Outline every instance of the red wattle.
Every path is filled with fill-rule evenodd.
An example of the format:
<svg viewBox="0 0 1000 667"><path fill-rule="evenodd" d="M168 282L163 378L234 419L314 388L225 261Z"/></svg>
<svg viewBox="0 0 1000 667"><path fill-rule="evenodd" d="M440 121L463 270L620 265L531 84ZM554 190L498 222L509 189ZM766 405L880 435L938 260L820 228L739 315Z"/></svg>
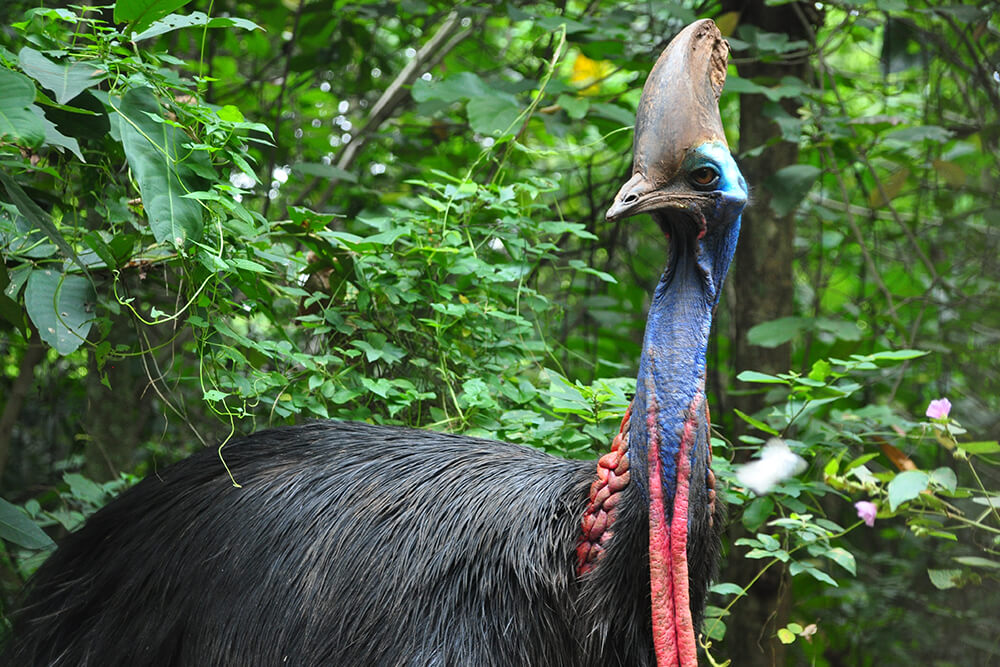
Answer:
<svg viewBox="0 0 1000 667"><path fill-rule="evenodd" d="M695 414L701 394L696 395L688 411L677 453L676 468L677 473L672 518L668 527L665 517L665 502L662 483L662 463L660 457L660 438L654 392L648 395L647 418L650 503L649 514L649 552L654 646L658 667L692 667L697 665L697 650L690 604L686 547L691 465L689 457L696 428Z"/></svg>

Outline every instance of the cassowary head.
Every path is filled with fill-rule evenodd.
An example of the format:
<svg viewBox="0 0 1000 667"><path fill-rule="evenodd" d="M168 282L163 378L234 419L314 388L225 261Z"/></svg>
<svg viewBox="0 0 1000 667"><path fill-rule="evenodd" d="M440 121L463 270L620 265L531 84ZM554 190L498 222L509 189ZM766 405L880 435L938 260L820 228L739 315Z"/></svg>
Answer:
<svg viewBox="0 0 1000 667"><path fill-rule="evenodd" d="M716 299L734 250L740 216L748 195L746 183L729 150L719 113L718 100L725 82L729 47L714 22L707 19L690 24L672 40L656 62L644 86L637 113L634 146L633 176L620 189L606 217L613 221L645 212L650 212L664 232L680 243L707 240L717 258L705 257L706 248L695 248L711 277L711 292Z"/></svg>

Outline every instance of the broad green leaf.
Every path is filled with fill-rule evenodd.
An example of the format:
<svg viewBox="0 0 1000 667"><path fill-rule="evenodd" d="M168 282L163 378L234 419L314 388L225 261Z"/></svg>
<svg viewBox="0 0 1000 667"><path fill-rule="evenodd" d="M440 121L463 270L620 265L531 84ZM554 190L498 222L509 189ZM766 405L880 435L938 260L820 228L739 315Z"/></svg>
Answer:
<svg viewBox="0 0 1000 667"><path fill-rule="evenodd" d="M977 455L1000 453L1000 442L996 441L977 441L973 442L958 443L958 448L970 454L979 454Z"/></svg>
<svg viewBox="0 0 1000 667"><path fill-rule="evenodd" d="M706 620L703 624L702 630L708 639L721 642L724 639L726 631L726 625L719 617L710 617L706 616Z"/></svg>
<svg viewBox="0 0 1000 667"><path fill-rule="evenodd" d="M58 130L57 126L46 118L41 108L36 105L32 105L30 109L40 120L44 129L45 135L44 145L54 146L61 149L64 148L70 151L82 162L86 162L81 152L77 139L63 134Z"/></svg>
<svg viewBox="0 0 1000 667"><path fill-rule="evenodd" d="M30 147L37 147L45 141L45 131L43 123L31 110L36 93L34 85L26 75L0 68L0 89L3 93L0 97L0 139L23 144Z"/></svg>
<svg viewBox="0 0 1000 667"><path fill-rule="evenodd" d="M796 635L786 628L780 628L777 632L777 636L781 643L786 644L791 644L795 641Z"/></svg>
<svg viewBox="0 0 1000 667"><path fill-rule="evenodd" d="M292 170L295 174L314 176L331 180L340 180L355 183L359 180L355 174L333 165L328 165L320 163L306 162L300 162L292 165Z"/></svg>
<svg viewBox="0 0 1000 667"><path fill-rule="evenodd" d="M1000 561L974 556L963 556L954 558L955 561L967 566L991 569L1000 569Z"/></svg>
<svg viewBox="0 0 1000 667"><path fill-rule="evenodd" d="M811 379L816 381L823 382L829 377L831 370L831 366L829 362L821 359L814 362L808 376Z"/></svg>
<svg viewBox="0 0 1000 667"><path fill-rule="evenodd" d="M742 515L741 519L744 526L748 531L755 532L769 519L774 507L774 501L768 496L756 498L747 506Z"/></svg>
<svg viewBox="0 0 1000 667"><path fill-rule="evenodd" d="M747 332L747 339L751 344L769 348L773 348L788 342L802 331L810 327L810 322L806 318L798 317L784 317L757 324Z"/></svg>
<svg viewBox="0 0 1000 667"><path fill-rule="evenodd" d="M920 125L918 126L908 127L892 131L882 137L884 145L909 147L916 143L927 141L938 143L946 142L954 133L942 127L930 125Z"/></svg>
<svg viewBox="0 0 1000 667"><path fill-rule="evenodd" d="M38 549L54 547L54 543L49 536L16 506L1 498L0 499L0 538L29 549Z"/></svg>
<svg viewBox="0 0 1000 667"><path fill-rule="evenodd" d="M187 4L191 0L116 0L114 14L114 21L120 23L130 23L133 31L141 33L154 22L168 15Z"/></svg>
<svg viewBox="0 0 1000 667"><path fill-rule="evenodd" d="M63 475L63 480L69 485L69 489L72 496L90 505L99 506L105 503L107 494L105 490L98 484L92 480L76 473L67 473Z"/></svg>
<svg viewBox="0 0 1000 667"><path fill-rule="evenodd" d="M430 82L420 79L414 82L411 93L415 101L420 102L431 100L439 100L446 103L452 103L462 99L471 99L492 94L490 88L475 74L471 72L461 72L443 80Z"/></svg>
<svg viewBox="0 0 1000 667"><path fill-rule="evenodd" d="M742 419L755 428L774 436L780 436L779 432L767 424L751 416L746 414L739 410L734 409L735 413Z"/></svg>
<svg viewBox="0 0 1000 667"><path fill-rule="evenodd" d="M926 489L929 483L929 475L923 471L915 470L898 473L888 486L888 496L890 503L890 510L895 511L900 504L915 498Z"/></svg>
<svg viewBox="0 0 1000 667"><path fill-rule="evenodd" d="M585 116L590 105L588 100L579 96L573 96L565 94L561 94L557 99L556 104L563 108L571 119L577 120L581 119Z"/></svg>
<svg viewBox="0 0 1000 667"><path fill-rule="evenodd" d="M231 394L217 390L213 389L211 390L207 390L203 392L203 399L207 401L219 401L223 400Z"/></svg>
<svg viewBox="0 0 1000 667"><path fill-rule="evenodd" d="M51 269L39 269L30 273L25 291L25 306L42 339L62 355L70 354L83 343L93 323L93 307L96 300L90 281L78 275L63 275Z"/></svg>
<svg viewBox="0 0 1000 667"><path fill-rule="evenodd" d="M66 104L86 89L99 83L104 77L104 72L93 65L85 62L54 63L41 53L29 47L23 47L18 54L19 64L22 70L54 94L56 101L60 104Z"/></svg>
<svg viewBox="0 0 1000 667"><path fill-rule="evenodd" d="M840 320L823 317L814 319L816 329L832 333L838 340L853 341L861 340L862 332L858 327L856 322L851 320Z"/></svg>
<svg viewBox="0 0 1000 667"><path fill-rule="evenodd" d="M828 584L834 587L839 587L839 585L834 579L824 572L809 564L801 561L797 561L792 563L789 567L789 571L792 576L795 576L801 572L805 572L814 578L820 581Z"/></svg>
<svg viewBox="0 0 1000 667"><path fill-rule="evenodd" d="M823 555L835 562L853 575L856 575L856 561L854 555L845 549L838 547L834 547L827 550Z"/></svg>
<svg viewBox="0 0 1000 667"><path fill-rule="evenodd" d="M903 349L899 350L892 350L877 352L867 356L874 360L886 360L899 361L922 357L929 353L925 351L912 349Z"/></svg>
<svg viewBox="0 0 1000 667"><path fill-rule="evenodd" d="M781 169L768 178L764 185L772 193L771 207L779 217L783 217L796 208L818 179L822 172L819 168L812 165L796 164Z"/></svg>
<svg viewBox="0 0 1000 667"><path fill-rule="evenodd" d="M182 146L190 140L181 130L162 121L163 111L150 88L141 87L129 90L123 97L117 110L121 118L121 136L126 155L142 195L142 201L156 241L182 247L189 241L198 240L202 232L202 207L198 202L184 197L186 193L203 189L194 173L183 161L194 159L192 152Z"/></svg>
<svg viewBox="0 0 1000 667"><path fill-rule="evenodd" d="M592 103L590 107L591 111L597 116L614 121L625 127L630 127L634 125L635 121L635 113L618 105L607 103Z"/></svg>
<svg viewBox="0 0 1000 667"><path fill-rule="evenodd" d="M132 41L137 42L164 34L175 30L197 26L206 26L210 28L236 27L251 30L263 29L253 22L246 19L233 17L217 17L210 19L205 13L196 11L188 15L170 14L153 22L139 34L133 34Z"/></svg>
<svg viewBox="0 0 1000 667"><path fill-rule="evenodd" d="M773 383L788 384L788 381L779 377L762 373L755 371L744 371L738 374L737 379L745 382L768 383Z"/></svg>
<svg viewBox="0 0 1000 667"><path fill-rule="evenodd" d="M470 126L474 131L487 136L510 133L521 112L520 106L514 97L503 93L494 93L489 95L478 96L470 99L467 106L467 110Z"/></svg>
<svg viewBox="0 0 1000 667"><path fill-rule="evenodd" d="M745 594L744 589L738 585L733 583L720 583L710 586L710 592L722 595L736 595L741 596Z"/></svg>
<svg viewBox="0 0 1000 667"><path fill-rule="evenodd" d="M928 569L927 572L930 580L933 585L940 590L944 590L957 587L962 585L962 570L958 569Z"/></svg>
<svg viewBox="0 0 1000 667"><path fill-rule="evenodd" d="M957 477L955 472L951 468L945 467L939 467L930 473L930 481L950 492L955 492L957 485Z"/></svg>
<svg viewBox="0 0 1000 667"><path fill-rule="evenodd" d="M35 203L14 179L0 170L0 181L20 214L26 219L33 229L40 230L57 246L65 258L70 259L86 271L77 254L55 226L48 213Z"/></svg>

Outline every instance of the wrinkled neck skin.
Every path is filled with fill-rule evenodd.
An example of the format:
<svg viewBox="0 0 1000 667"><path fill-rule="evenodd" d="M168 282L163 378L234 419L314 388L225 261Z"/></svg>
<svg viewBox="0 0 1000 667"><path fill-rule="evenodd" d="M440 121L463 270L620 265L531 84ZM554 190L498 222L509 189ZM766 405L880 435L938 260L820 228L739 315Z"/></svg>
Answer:
<svg viewBox="0 0 1000 667"><path fill-rule="evenodd" d="M637 480L649 507L649 547L654 647L659 667L697 665L697 653L688 586L687 537L693 522L708 522L709 508L705 501L708 469L711 457L708 439L708 413L705 399L706 355L711 321L738 238L743 201L732 202L722 195L709 219L732 221L710 229L699 239L689 226L672 229L670 262L655 291L648 318L638 375L629 436Z"/></svg>

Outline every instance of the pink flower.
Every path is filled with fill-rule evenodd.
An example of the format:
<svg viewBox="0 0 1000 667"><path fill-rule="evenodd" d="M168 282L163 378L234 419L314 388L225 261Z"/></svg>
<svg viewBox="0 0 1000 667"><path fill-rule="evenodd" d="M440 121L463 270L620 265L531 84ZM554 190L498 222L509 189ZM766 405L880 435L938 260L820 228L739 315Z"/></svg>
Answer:
<svg viewBox="0 0 1000 667"><path fill-rule="evenodd" d="M855 506L857 510L858 517L861 518L868 527L873 527L877 513L877 509L876 505L868 501L860 501L855 503Z"/></svg>
<svg viewBox="0 0 1000 667"><path fill-rule="evenodd" d="M926 416L932 419L945 419L948 417L951 407L950 401L946 398L942 398L931 401L926 411Z"/></svg>

